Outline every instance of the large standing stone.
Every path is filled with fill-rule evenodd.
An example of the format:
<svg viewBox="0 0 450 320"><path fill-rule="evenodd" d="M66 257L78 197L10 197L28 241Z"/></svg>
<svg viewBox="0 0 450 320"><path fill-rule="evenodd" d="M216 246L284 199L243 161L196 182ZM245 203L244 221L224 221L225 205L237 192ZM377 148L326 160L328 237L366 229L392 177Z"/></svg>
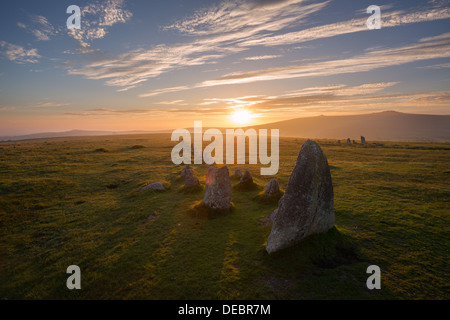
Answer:
<svg viewBox="0 0 450 320"><path fill-rule="evenodd" d="M361 145L365 145L366 143L366 138L363 136L361 136Z"/></svg>
<svg viewBox="0 0 450 320"><path fill-rule="evenodd" d="M347 140L347 145L351 145L351 140L349 137Z"/></svg>
<svg viewBox="0 0 450 320"><path fill-rule="evenodd" d="M228 168L225 166L217 170L215 167L210 167L207 173L206 180L206 184L205 193L203 201L206 206L212 209L221 210L229 210L231 207L231 195L232 197L231 184Z"/></svg>
<svg viewBox="0 0 450 320"><path fill-rule="evenodd" d="M280 200L278 210L274 218L274 224L267 243L266 250L270 254L299 243L303 239L312 234L325 232L333 228L335 221L335 217L333 199L333 188L330 171L327 160L323 152L316 142L308 140L302 147L298 157L296 165L291 175L283 198Z"/></svg>
<svg viewBox="0 0 450 320"><path fill-rule="evenodd" d="M266 185L265 190L265 196L268 198L273 198L279 196L281 192L279 186L278 181L277 183L276 179L273 179Z"/></svg>

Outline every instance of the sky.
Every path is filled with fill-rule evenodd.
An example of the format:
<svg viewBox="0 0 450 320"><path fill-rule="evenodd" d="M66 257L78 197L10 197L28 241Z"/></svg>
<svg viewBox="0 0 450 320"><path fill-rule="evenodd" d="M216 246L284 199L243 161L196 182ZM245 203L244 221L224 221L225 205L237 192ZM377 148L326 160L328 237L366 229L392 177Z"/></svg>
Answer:
<svg viewBox="0 0 450 320"><path fill-rule="evenodd" d="M362 114L389 110L422 114L450 114L450 1L433 0L425 1L326 0L316 1L292 0L201 0L197 1L183 0L31 1L18 0L2 3L0 26L0 136L74 130L149 131L192 127L195 120L209 127L225 127L248 126L308 116ZM81 29L72 31L67 28L67 7L75 4L81 8ZM381 7L381 30L369 30L367 7L374 5Z"/></svg>

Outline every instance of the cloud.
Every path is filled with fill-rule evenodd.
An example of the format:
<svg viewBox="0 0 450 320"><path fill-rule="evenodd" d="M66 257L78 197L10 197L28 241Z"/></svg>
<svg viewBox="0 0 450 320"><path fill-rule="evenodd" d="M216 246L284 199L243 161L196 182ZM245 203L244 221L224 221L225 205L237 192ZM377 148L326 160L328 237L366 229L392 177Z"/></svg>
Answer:
<svg viewBox="0 0 450 320"><path fill-rule="evenodd" d="M37 63L41 57L38 53L37 49L27 49L21 46L9 43L4 41L0 41L0 45L2 49L2 53L7 59L11 61L19 64L28 63Z"/></svg>
<svg viewBox="0 0 450 320"><path fill-rule="evenodd" d="M356 86L350 86L339 84L327 86L306 88L279 96L270 97L266 96L237 98L242 106L253 113L272 118L277 114L282 116L287 112L302 114L306 112L309 114L318 114L322 112L346 113L354 111L397 110L407 109L411 110L411 108L424 110L427 108L444 108L450 104L450 92L433 92L409 94L381 94L382 90L393 86L397 83L387 82L380 83L364 84ZM221 99L232 101L237 99Z"/></svg>
<svg viewBox="0 0 450 320"><path fill-rule="evenodd" d="M336 85L322 86L303 89L297 91L289 92L283 96L300 96L323 95L346 96L356 96L372 94L376 93L385 89L389 87L395 86L399 82L383 82L379 83L365 84L358 86L349 87L345 85Z"/></svg>
<svg viewBox="0 0 450 320"><path fill-rule="evenodd" d="M271 32L282 29L294 22L304 19L311 14L323 8L329 2L324 2L316 4L303 5L303 1L299 0L268 2L249 1L227 1L218 6L198 12L192 17L163 29L173 29L183 32L187 32L201 37L190 42L167 45L159 45L151 48L134 50L122 54L112 59L101 60L78 67L69 68L69 74L82 75L89 79L105 79L108 86L123 87L118 91L124 91L134 88L151 78L176 70L188 67L216 63L218 59L248 49L241 47L237 47L234 43L260 33ZM148 97L167 92L174 92L169 89L154 90L146 94L141 94L140 97ZM187 90L188 86L175 89Z"/></svg>
<svg viewBox="0 0 450 320"><path fill-rule="evenodd" d="M244 58L244 60L251 61L257 61L262 60L273 59L281 57L281 55L263 55L261 56L256 56L248 57Z"/></svg>
<svg viewBox="0 0 450 320"><path fill-rule="evenodd" d="M35 36L38 40L45 41L46 41L50 40L50 36L51 36L57 33L57 32L53 26L45 17L37 15L33 16L32 17L33 26L30 27L32 31L31 31Z"/></svg>
<svg viewBox="0 0 450 320"><path fill-rule="evenodd" d="M330 1L326 1L321 3L306 5L304 0L264 1L258 1L228 0L206 9L199 10L192 16L163 28L165 30L174 30L193 35L210 35L228 33L232 32L255 31L259 32L263 30L272 31L280 30L291 24L302 20L313 12L317 12L326 6Z"/></svg>
<svg viewBox="0 0 450 320"><path fill-rule="evenodd" d="M49 102L44 102L42 103L38 103L34 105L30 105L26 107L33 108L51 108L67 106L70 104L57 103Z"/></svg>
<svg viewBox="0 0 450 320"><path fill-rule="evenodd" d="M363 18L329 24L308 29L275 36L259 37L242 42L240 45L245 46L255 46L259 45L268 46L274 46L296 44L302 43L319 39L328 38L357 32L368 31L366 24L367 17ZM446 19L450 18L450 8L446 7L442 8L425 8L417 9L412 12L406 13L402 11L388 12L383 12L382 17L382 28L391 28L409 24L440 20Z"/></svg>
<svg viewBox="0 0 450 320"><path fill-rule="evenodd" d="M206 102L214 102L214 107L194 108L163 108L141 109L118 110L102 108L89 110L77 113L67 113L63 115L72 116L95 117L128 116L140 116L144 115L161 116L170 116L171 114L191 116L200 115L206 115L223 116L231 114L235 108L245 108L259 118L266 118L272 120L277 116L283 117L288 112L293 116L317 115L323 112L331 112L335 114L345 114L352 112L390 110L418 110L425 111L429 108L439 108L444 110L450 104L450 92L432 92L409 94L378 94L384 89L394 85L390 83L374 83L356 86L338 85L323 87L306 88L298 91L304 93L295 96L291 93L281 96L255 96L221 99L217 98L205 99ZM378 92L374 90L364 92L365 88L379 88Z"/></svg>
<svg viewBox="0 0 450 320"><path fill-rule="evenodd" d="M71 74L82 75L89 79L105 79L108 86L125 87L121 90L128 90L135 87L143 82L167 72L188 67L215 63L217 59L224 57L228 53L244 50L242 49L235 50L233 47L225 48L221 48L198 42L195 43L171 45L172 46L161 45L148 49L141 49L135 50L122 54L115 58L99 60L80 67L71 67L68 72ZM145 96L156 95L151 92Z"/></svg>
<svg viewBox="0 0 450 320"><path fill-rule="evenodd" d="M184 103L184 100L173 100L171 101L161 101L156 103L156 104L163 105L186 105L186 103Z"/></svg>
<svg viewBox="0 0 450 320"><path fill-rule="evenodd" d="M177 86L179 87L175 87L160 89L154 90L148 93L142 94L138 96L141 98L143 98L150 97L166 93L176 92L186 90L191 88L187 86Z"/></svg>
<svg viewBox="0 0 450 320"><path fill-rule="evenodd" d="M396 66L418 61L440 58L450 57L450 34L436 38L421 39L418 43L407 46L387 49L375 49L369 50L364 54L344 59L323 61L315 63L304 64L258 70L246 72L240 72L228 74L216 80L209 80L197 85L196 87L205 87L221 85L248 83L262 81L308 77L325 76L363 72L374 70L382 68Z"/></svg>
<svg viewBox="0 0 450 320"><path fill-rule="evenodd" d="M3 110L8 110L23 109L42 108L53 108L67 106L70 104L57 103L49 102L40 102L33 104L29 105L9 106L0 106L0 109Z"/></svg>
<svg viewBox="0 0 450 320"><path fill-rule="evenodd" d="M79 41L81 47L86 48L90 47L90 42L93 40L100 39L106 36L108 27L110 27L118 23L125 23L130 20L133 14L124 8L125 2L124 0L108 0L104 1L96 1L82 8L81 9L81 14L82 28L69 30L68 32L70 36Z"/></svg>
<svg viewBox="0 0 450 320"><path fill-rule="evenodd" d="M79 66L70 66L68 73L96 80L104 80L106 85L117 87L119 92L127 91L140 86L148 80L170 72L190 67L216 63L221 59L233 54L249 50L253 47L287 45L295 44L362 31L373 32L367 30L366 22L367 17L329 24L294 32L286 32L292 28L306 22L310 17L327 6L330 1L311 3L301 0L228 0L198 11L192 15L163 28L163 30L174 30L193 37L191 41L168 45L162 45L129 51L112 58L102 59ZM423 45L417 44L413 47L407 47L379 50L371 49L366 53L352 58L339 60L331 57L325 57L315 63L303 63L298 65L239 73L227 74L218 79L207 80L200 83L152 90L139 96L150 97L162 94L202 87L260 81L361 72L417 61L449 56L443 49L447 44L437 44L439 39L422 39ZM450 18L450 8L429 6L408 12L383 12L383 29L409 24ZM81 45L89 38L104 37L102 25L125 22L131 14L112 15L113 19L103 19L109 23L98 23L96 28L91 28L92 35L87 34L79 35ZM254 61L279 58L275 55L255 55L243 59L247 61ZM122 13L123 0L106 2L119 4ZM428 46L429 42L435 42L435 47ZM446 36L442 35L443 42L448 40ZM90 50L86 42L84 50ZM97 13L97 9L91 12Z"/></svg>
<svg viewBox="0 0 450 320"><path fill-rule="evenodd" d="M28 25L21 22L17 22L17 26L30 32L35 36L37 40L42 41L46 41L50 40L50 37L60 32L48 21L48 19L43 16L37 15L30 15L30 20Z"/></svg>
<svg viewBox="0 0 450 320"><path fill-rule="evenodd" d="M442 63L444 64L439 64L427 66L420 67L418 68L427 69L450 69L450 63Z"/></svg>

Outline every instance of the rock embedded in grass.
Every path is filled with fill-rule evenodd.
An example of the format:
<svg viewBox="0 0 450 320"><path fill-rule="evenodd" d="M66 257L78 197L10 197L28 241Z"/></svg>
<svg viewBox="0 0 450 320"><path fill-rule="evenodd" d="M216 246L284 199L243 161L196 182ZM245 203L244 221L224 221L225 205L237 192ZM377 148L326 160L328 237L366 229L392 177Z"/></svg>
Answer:
<svg viewBox="0 0 450 320"><path fill-rule="evenodd" d="M308 140L302 147L298 157L296 165L291 175L283 198L280 200L278 210L274 216L274 223L267 243L266 250L270 254L300 243L305 238L313 234L326 232L333 228L335 223L334 202L334 196L330 170L327 159L319 145L315 142Z"/></svg>
<svg viewBox="0 0 450 320"><path fill-rule="evenodd" d="M242 177L241 176L240 183L245 185L246 184L253 184L253 178L251 174L247 169Z"/></svg>
<svg viewBox="0 0 450 320"><path fill-rule="evenodd" d="M240 168L236 168L235 171L235 172L234 176L240 178L242 178L243 174L242 176L242 172Z"/></svg>
<svg viewBox="0 0 450 320"><path fill-rule="evenodd" d="M154 182L156 183L152 183L142 188L141 191L151 190L155 190L166 191L166 189L162 183L160 182Z"/></svg>
<svg viewBox="0 0 450 320"><path fill-rule="evenodd" d="M185 178L184 188L186 189L193 188L201 186L200 185L199 179L192 174L187 174Z"/></svg>
<svg viewBox="0 0 450 320"><path fill-rule="evenodd" d="M193 174L193 170L191 169L189 164L187 164L185 168L182 170L181 174L181 178L184 178L188 176L192 176Z"/></svg>
<svg viewBox="0 0 450 320"><path fill-rule="evenodd" d="M266 198L273 198L279 196L281 192L280 189L279 185L276 179L273 179L266 185L265 190L265 194Z"/></svg>
<svg viewBox="0 0 450 320"><path fill-rule="evenodd" d="M241 178L239 183L232 188L234 188L238 190L245 191L249 191L254 190L258 188L258 187L255 182L254 184L253 178L251 174L247 169Z"/></svg>
<svg viewBox="0 0 450 320"><path fill-rule="evenodd" d="M203 202L208 208L216 210L230 210L231 206L231 198L232 194L231 187L231 183L228 169L225 165L223 168L217 169L213 167L210 167L207 173L206 179L205 183L206 183L205 193L204 197Z"/></svg>

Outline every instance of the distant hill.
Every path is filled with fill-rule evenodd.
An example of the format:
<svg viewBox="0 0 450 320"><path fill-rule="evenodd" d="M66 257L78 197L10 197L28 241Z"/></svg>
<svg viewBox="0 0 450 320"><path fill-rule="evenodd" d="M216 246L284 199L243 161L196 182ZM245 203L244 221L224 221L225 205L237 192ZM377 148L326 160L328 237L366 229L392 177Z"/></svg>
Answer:
<svg viewBox="0 0 450 320"><path fill-rule="evenodd" d="M294 137L330 139L351 139L359 140L361 136L365 136L367 140L384 141L405 141L428 142L446 142L450 141L450 115L429 115L409 114L390 111L362 115L340 116L321 116L289 120L258 126L257 129L280 129L280 136Z"/></svg>
<svg viewBox="0 0 450 320"><path fill-rule="evenodd" d="M350 139L359 140L361 136L365 136L367 140L378 141L405 141L428 142L450 142L450 115L429 115L409 114L392 111L383 112L361 115L339 116L322 116L294 119L250 127L256 129L280 129L280 136L293 137L327 139ZM20 136L0 137L0 141L14 141L36 139L42 139L62 137L103 136L140 134L171 133L173 130L155 131L128 131L124 132L71 130L66 132L40 133ZM187 130L193 131L193 127Z"/></svg>
<svg viewBox="0 0 450 320"><path fill-rule="evenodd" d="M52 132L31 134L27 135L15 136L8 136L0 137L0 141L18 141L22 140L43 139L65 137L72 137L95 136L100 136L121 135L140 134L151 133L144 131L130 131L124 132L102 131L98 131L76 130L70 130L72 131L60 132Z"/></svg>

